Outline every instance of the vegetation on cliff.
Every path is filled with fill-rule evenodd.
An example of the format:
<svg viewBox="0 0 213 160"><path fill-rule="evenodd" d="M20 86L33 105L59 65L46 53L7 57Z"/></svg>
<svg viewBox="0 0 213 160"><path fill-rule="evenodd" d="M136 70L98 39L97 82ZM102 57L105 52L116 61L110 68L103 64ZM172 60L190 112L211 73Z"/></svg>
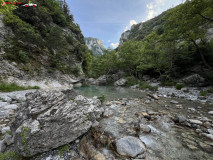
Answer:
<svg viewBox="0 0 213 160"><path fill-rule="evenodd" d="M61 8L56 0L44 0L36 1L32 0L32 3L36 3L39 7L29 7L19 6L10 10L4 11L4 21L5 25L11 27L14 34L7 38L8 43L3 46L6 52L4 57L8 60L18 62L18 64L24 64L23 68L30 65L31 70L39 71L42 66L48 69L48 71L52 72L55 70L59 70L65 73L78 75L79 69L76 63L81 63L85 72L89 71L91 60L91 55L89 51L84 42L84 38L81 32L79 25L74 22L73 15L69 15L69 9L67 5ZM28 0L23 0L22 4L28 3Z"/></svg>

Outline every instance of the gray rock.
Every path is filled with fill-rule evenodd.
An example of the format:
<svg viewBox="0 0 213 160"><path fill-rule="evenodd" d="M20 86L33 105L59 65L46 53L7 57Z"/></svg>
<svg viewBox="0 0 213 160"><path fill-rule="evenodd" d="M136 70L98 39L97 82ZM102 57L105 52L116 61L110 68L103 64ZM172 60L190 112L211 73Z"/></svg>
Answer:
<svg viewBox="0 0 213 160"><path fill-rule="evenodd" d="M5 126L7 127L3 127L1 130L2 134L6 134L4 133L9 132L11 131L9 126Z"/></svg>
<svg viewBox="0 0 213 160"><path fill-rule="evenodd" d="M146 81L150 80L150 76L149 75L145 75L141 78L145 81Z"/></svg>
<svg viewBox="0 0 213 160"><path fill-rule="evenodd" d="M100 76L98 79L96 79L94 84L97 85L106 85L107 83L107 76L105 75Z"/></svg>
<svg viewBox="0 0 213 160"><path fill-rule="evenodd" d="M196 87L200 87L204 85L205 85L205 79L199 75L198 74L195 74L191 75L182 79L181 82L182 82L188 85L189 86Z"/></svg>
<svg viewBox="0 0 213 160"><path fill-rule="evenodd" d="M176 100L171 100L170 103L174 104L178 104L180 102L174 101Z"/></svg>
<svg viewBox="0 0 213 160"><path fill-rule="evenodd" d="M139 84L137 84L130 87L130 88L134 89L139 88Z"/></svg>
<svg viewBox="0 0 213 160"><path fill-rule="evenodd" d="M193 124L202 125L202 122L199 120L191 119L187 120L189 121L189 123Z"/></svg>
<svg viewBox="0 0 213 160"><path fill-rule="evenodd" d="M213 129L207 129L208 132L213 135Z"/></svg>
<svg viewBox="0 0 213 160"><path fill-rule="evenodd" d="M13 139L11 135L7 134L4 136L4 143L8 145L11 145L13 143Z"/></svg>
<svg viewBox="0 0 213 160"><path fill-rule="evenodd" d="M213 140L213 135L211 134L202 133L202 135L212 140Z"/></svg>
<svg viewBox="0 0 213 160"><path fill-rule="evenodd" d="M180 123L184 123L186 120L185 116L178 116L175 118L175 122Z"/></svg>
<svg viewBox="0 0 213 160"><path fill-rule="evenodd" d="M12 135L14 135L14 145L17 151L23 156L29 155L30 156L50 150L69 143L73 141L80 136L88 131L91 127L96 121L96 118L101 116L102 112L98 107L102 103L96 98L89 99L82 96L76 96L74 100L69 100L65 94L59 91L49 91L39 90L34 93L30 93L26 95L27 100L25 104L21 107L11 125ZM27 150L23 142L23 134L27 145Z"/></svg>
<svg viewBox="0 0 213 160"><path fill-rule="evenodd" d="M114 86L124 86L126 84L127 80L123 78L120 79L114 83Z"/></svg>
<svg viewBox="0 0 213 160"><path fill-rule="evenodd" d="M0 153L3 153L5 151L6 147L5 143L2 141L0 141Z"/></svg>
<svg viewBox="0 0 213 160"><path fill-rule="evenodd" d="M152 96L152 94L148 94L148 96L156 100L159 100L160 99L157 95L153 94Z"/></svg>
<svg viewBox="0 0 213 160"><path fill-rule="evenodd" d="M208 114L213 115L213 111L209 111Z"/></svg>
<svg viewBox="0 0 213 160"><path fill-rule="evenodd" d="M135 156L145 153L146 149L144 145L138 138L130 136L126 136L126 137L120 139L116 141L116 148L118 153L123 156L133 157L137 157Z"/></svg>
<svg viewBox="0 0 213 160"><path fill-rule="evenodd" d="M140 130L145 133L150 133L151 132L151 128L150 127L146 125L140 124Z"/></svg>
<svg viewBox="0 0 213 160"><path fill-rule="evenodd" d="M106 109L103 114L103 117L108 118L112 116L113 116L113 111L108 109Z"/></svg>

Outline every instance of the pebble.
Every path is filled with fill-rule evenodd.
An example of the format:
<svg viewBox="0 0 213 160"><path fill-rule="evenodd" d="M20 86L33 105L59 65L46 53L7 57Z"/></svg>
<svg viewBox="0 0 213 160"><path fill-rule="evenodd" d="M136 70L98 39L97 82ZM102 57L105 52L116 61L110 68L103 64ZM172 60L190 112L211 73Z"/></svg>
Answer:
<svg viewBox="0 0 213 160"><path fill-rule="evenodd" d="M3 135L4 134L7 132L11 131L9 126L5 127L3 127L1 131Z"/></svg>
<svg viewBox="0 0 213 160"><path fill-rule="evenodd" d="M187 120L189 121L189 123L200 125L202 125L202 122L198 120L192 119Z"/></svg>
<svg viewBox="0 0 213 160"><path fill-rule="evenodd" d="M176 100L171 100L170 103L174 104L178 104L180 102L174 101Z"/></svg>
<svg viewBox="0 0 213 160"><path fill-rule="evenodd" d="M213 115L213 111L209 111L208 114Z"/></svg>
<svg viewBox="0 0 213 160"><path fill-rule="evenodd" d="M202 135L212 140L213 140L213 135L211 134L202 133Z"/></svg>
<svg viewBox="0 0 213 160"><path fill-rule="evenodd" d="M105 156L101 153L99 153L95 155L94 158L96 160L105 160Z"/></svg>
<svg viewBox="0 0 213 160"><path fill-rule="evenodd" d="M150 127L146 125L140 124L140 130L144 133L150 133L151 132L151 128Z"/></svg>
<svg viewBox="0 0 213 160"><path fill-rule="evenodd" d="M113 116L113 111L108 109L106 109L103 114L103 117L108 118L112 116Z"/></svg>
<svg viewBox="0 0 213 160"><path fill-rule="evenodd" d="M135 137L129 136L125 136L127 137L124 137L116 141L116 146L117 152L121 155L131 157L136 157L138 155L145 153L146 149L144 145L141 141L141 140Z"/></svg>

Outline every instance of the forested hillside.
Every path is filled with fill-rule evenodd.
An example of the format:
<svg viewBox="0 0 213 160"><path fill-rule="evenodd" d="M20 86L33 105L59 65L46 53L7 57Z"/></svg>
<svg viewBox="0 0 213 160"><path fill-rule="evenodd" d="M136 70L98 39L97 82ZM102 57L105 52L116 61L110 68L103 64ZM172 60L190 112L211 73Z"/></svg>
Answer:
<svg viewBox="0 0 213 160"><path fill-rule="evenodd" d="M75 64L82 64L83 69L86 73L89 70L91 61L91 56L86 45L85 46L84 38L81 32L79 25L74 22L73 15L70 15L68 5L65 3L61 8L56 0L32 0L31 3L35 3L40 7L29 7L10 5L5 6L5 10L1 10L4 16L3 21L6 26L12 29L12 34L6 37L6 43L1 43L1 48L5 48L4 49L5 54L3 54L4 59L6 59L12 62L16 62L22 69L29 73L36 72L41 72L41 66L48 70L49 73L53 73L56 69L62 72L62 73L78 75L81 67ZM24 0L20 3L24 4L29 2L26 0Z"/></svg>
<svg viewBox="0 0 213 160"><path fill-rule="evenodd" d="M155 77L159 77L162 81L172 81L175 79L181 78L182 76L196 72L200 74L206 78L209 84L213 84L213 41L212 37L213 19L213 0L191 0L184 3L163 13L157 17L144 23L133 26L126 42L119 46L117 50L96 58L93 62L91 76L99 76L103 74L112 74L121 70L125 72L127 76L133 76L139 79L144 75L150 75Z"/></svg>

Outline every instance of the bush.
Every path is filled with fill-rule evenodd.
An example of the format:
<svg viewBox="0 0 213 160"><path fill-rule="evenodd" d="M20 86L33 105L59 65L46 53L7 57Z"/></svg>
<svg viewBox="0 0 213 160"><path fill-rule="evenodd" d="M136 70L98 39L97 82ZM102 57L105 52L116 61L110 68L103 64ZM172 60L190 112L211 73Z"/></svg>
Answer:
<svg viewBox="0 0 213 160"><path fill-rule="evenodd" d="M138 84L138 79L137 79L133 76L129 76L131 77L126 77L127 81L126 85L128 86L132 86L136 84Z"/></svg>
<svg viewBox="0 0 213 160"><path fill-rule="evenodd" d="M206 91L202 91L204 90L200 91L200 96L206 96L208 92Z"/></svg>
<svg viewBox="0 0 213 160"><path fill-rule="evenodd" d="M207 90L209 93L213 93L213 86L211 86L211 88Z"/></svg>
<svg viewBox="0 0 213 160"><path fill-rule="evenodd" d="M151 90L152 91L157 91L158 89L158 87L156 86L152 86L147 83L143 81L142 80L139 84L139 88L144 90L147 89Z"/></svg>
<svg viewBox="0 0 213 160"><path fill-rule="evenodd" d="M178 90L182 90L180 89L184 87L184 84L176 84L176 89Z"/></svg>
<svg viewBox="0 0 213 160"><path fill-rule="evenodd" d="M0 160L22 160L21 155L20 157L17 153L9 151L10 152L0 153Z"/></svg>
<svg viewBox="0 0 213 160"><path fill-rule="evenodd" d="M168 81L161 81L161 85L164 86L172 86L176 85L177 82L172 80Z"/></svg>
<svg viewBox="0 0 213 160"><path fill-rule="evenodd" d="M21 50L20 50L18 54L18 59L19 57L20 61L26 63L28 60L29 62L29 58L27 54L27 53Z"/></svg>
<svg viewBox="0 0 213 160"><path fill-rule="evenodd" d="M35 89L39 89L39 87L37 86L30 86L24 87L26 86L20 86L15 83L9 83L1 82L0 85L0 91L5 92L19 91L22 90Z"/></svg>
<svg viewBox="0 0 213 160"><path fill-rule="evenodd" d="M106 99L106 97L103 93L102 95L97 98L101 101L101 104L103 104Z"/></svg>

